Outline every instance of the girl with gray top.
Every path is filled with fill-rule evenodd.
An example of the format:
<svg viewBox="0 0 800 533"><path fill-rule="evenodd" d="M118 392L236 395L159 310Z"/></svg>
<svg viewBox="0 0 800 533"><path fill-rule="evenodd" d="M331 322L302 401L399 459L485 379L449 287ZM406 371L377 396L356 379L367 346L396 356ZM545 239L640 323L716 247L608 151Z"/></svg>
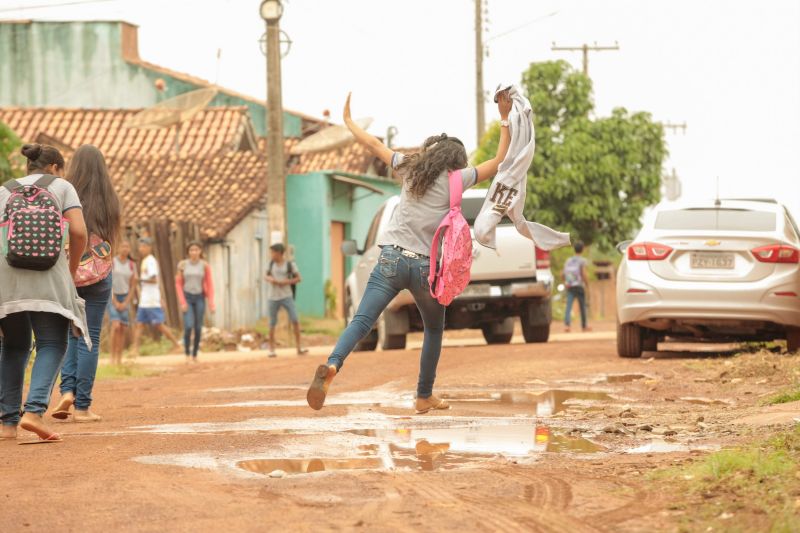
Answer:
<svg viewBox="0 0 800 533"><path fill-rule="evenodd" d="M22 153L27 159L28 176L16 180L18 186L34 185L45 175L56 177L45 187L55 198L64 217L69 224L69 240L72 250L82 252L67 255L63 248L55 265L51 269L38 271L12 267L4 260L0 260L0 328L3 336L0 358L0 419L2 423L1 439L8 440L16 439L18 426L37 435L40 442L59 442L62 438L44 423L43 415L47 409L54 384L66 352L71 323L73 335L81 334L89 342L84 303L77 293L73 280L88 240L87 231L78 194L72 184L61 178L64 168L64 158L57 149L47 145L27 144L22 147ZM36 340L36 359L32 370L28 395L20 416L24 377L32 346L32 334ZM15 183L0 187L0 213L5 213L6 205Z"/></svg>
<svg viewBox="0 0 800 533"><path fill-rule="evenodd" d="M501 121L501 132L496 157L475 167L468 167L467 153L461 141L445 134L428 138L419 153L407 156L393 152L380 141L359 127L351 118L349 95L344 110L344 122L357 140L376 157L393 168L403 185L399 204L395 210L388 228L378 241L382 251L354 317L341 336L326 364L318 367L307 395L308 405L317 411L323 407L328 388L357 343L367 335L382 312L401 290L408 290L414 298L424 323L424 335L416 397L416 414L422 414L434 409L449 409L449 404L432 393L443 337L445 307L431 296L428 279L430 264L429 254L437 227L450 209L448 172L461 170L463 190L494 177L509 148L508 118L512 105L508 91L501 91L497 98Z"/></svg>
<svg viewBox="0 0 800 533"><path fill-rule="evenodd" d="M210 266L202 257L202 245L198 242L191 242L187 248L188 258L178 263L178 273L176 277L176 291L184 317L184 344L187 361L197 361L206 307L213 313L215 309L213 284Z"/></svg>
<svg viewBox="0 0 800 533"><path fill-rule="evenodd" d="M122 354L124 346L125 334L130 322L130 306L135 296L138 280L136 264L130 257L131 248L130 241L122 240L118 248L117 253L113 259L112 278L112 293L108 308L109 320L111 324L111 352L112 364L122 365Z"/></svg>

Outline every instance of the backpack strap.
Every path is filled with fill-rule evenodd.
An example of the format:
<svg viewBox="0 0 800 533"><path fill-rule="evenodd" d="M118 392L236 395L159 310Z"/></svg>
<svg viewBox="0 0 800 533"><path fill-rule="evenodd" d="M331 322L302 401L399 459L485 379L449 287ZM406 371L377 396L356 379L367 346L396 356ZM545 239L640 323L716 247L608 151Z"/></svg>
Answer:
<svg viewBox="0 0 800 533"><path fill-rule="evenodd" d="M33 184L40 188L47 189L58 177L51 175L43 175Z"/></svg>
<svg viewBox="0 0 800 533"><path fill-rule="evenodd" d="M12 193L17 189L23 186L21 185L23 184L19 183L16 179L11 179L7 181L2 186L9 190L8 191Z"/></svg>
<svg viewBox="0 0 800 533"><path fill-rule="evenodd" d="M287 260L287 277L290 279L294 278L293 277L293 268L292 263L294 263L290 260Z"/></svg>
<svg viewBox="0 0 800 533"><path fill-rule="evenodd" d="M273 267L274 263L274 261L270 261L267 274L271 276L272 274Z"/></svg>
<svg viewBox="0 0 800 533"><path fill-rule="evenodd" d="M462 171L459 170L448 172L450 196L450 208L460 207L462 201L463 189Z"/></svg>

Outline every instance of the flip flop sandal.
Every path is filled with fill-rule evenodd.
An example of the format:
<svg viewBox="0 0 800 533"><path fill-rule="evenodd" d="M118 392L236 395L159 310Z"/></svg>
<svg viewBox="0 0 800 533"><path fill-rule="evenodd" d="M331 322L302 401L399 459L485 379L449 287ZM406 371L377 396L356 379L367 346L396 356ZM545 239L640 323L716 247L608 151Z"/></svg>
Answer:
<svg viewBox="0 0 800 533"><path fill-rule="evenodd" d="M46 444L59 443L64 441L58 433L54 433L45 438L40 438L34 441L24 441L17 444L21 445Z"/></svg>
<svg viewBox="0 0 800 533"><path fill-rule="evenodd" d="M317 369L313 380L307 392L307 402L310 407L315 410L320 410L324 405L327 393L327 389L325 385L329 370L328 365L319 365Z"/></svg>
<svg viewBox="0 0 800 533"><path fill-rule="evenodd" d="M271 358L275 358L277 357L277 353L274 351L272 351L268 353L268 357Z"/></svg>
<svg viewBox="0 0 800 533"><path fill-rule="evenodd" d="M309 351L307 348L303 348L303 349L298 350L298 355L304 355L309 353Z"/></svg>
<svg viewBox="0 0 800 533"><path fill-rule="evenodd" d="M440 398L438 403L436 405L432 405L423 410L415 410L415 414L419 415L428 413L429 412L433 410L439 410L441 405L446 402L444 401L446 400ZM446 410L450 409L450 406L440 409L442 410Z"/></svg>
<svg viewBox="0 0 800 533"><path fill-rule="evenodd" d="M51 413L51 417L60 420L65 420L69 418L70 414L69 410L61 410Z"/></svg>

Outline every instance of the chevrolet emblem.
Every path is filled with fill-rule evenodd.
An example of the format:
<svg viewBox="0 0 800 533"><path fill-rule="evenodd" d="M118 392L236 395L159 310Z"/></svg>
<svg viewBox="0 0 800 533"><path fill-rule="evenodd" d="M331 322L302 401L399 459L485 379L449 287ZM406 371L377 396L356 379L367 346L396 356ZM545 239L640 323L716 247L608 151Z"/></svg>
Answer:
<svg viewBox="0 0 800 533"><path fill-rule="evenodd" d="M706 247L707 246L718 246L722 243L720 241L714 240L709 240L705 242Z"/></svg>

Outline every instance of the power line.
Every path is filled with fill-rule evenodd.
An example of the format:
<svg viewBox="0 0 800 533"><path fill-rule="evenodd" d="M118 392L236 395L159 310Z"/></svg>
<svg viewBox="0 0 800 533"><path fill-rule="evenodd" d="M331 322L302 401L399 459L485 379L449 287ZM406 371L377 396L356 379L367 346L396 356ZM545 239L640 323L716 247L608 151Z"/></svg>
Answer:
<svg viewBox="0 0 800 533"><path fill-rule="evenodd" d="M535 23L554 16L560 13L558 10L552 12L529 21L520 25L498 34L491 36L484 42L488 43L492 41L510 34L519 30L527 27Z"/></svg>
<svg viewBox="0 0 800 533"><path fill-rule="evenodd" d="M73 0L65 2L49 4L42 4L21 6L10 8L4 8L0 9L0 13L9 12L22 11L60 7L89 4L104 3L115 2L121 0Z"/></svg>
<svg viewBox="0 0 800 533"><path fill-rule="evenodd" d="M618 50L620 49L616 40L614 46L600 46L596 43L593 45L584 44L581 46L560 47L553 43L551 49L553 51L582 51L583 55L583 72L588 78L588 51L601 51Z"/></svg>

